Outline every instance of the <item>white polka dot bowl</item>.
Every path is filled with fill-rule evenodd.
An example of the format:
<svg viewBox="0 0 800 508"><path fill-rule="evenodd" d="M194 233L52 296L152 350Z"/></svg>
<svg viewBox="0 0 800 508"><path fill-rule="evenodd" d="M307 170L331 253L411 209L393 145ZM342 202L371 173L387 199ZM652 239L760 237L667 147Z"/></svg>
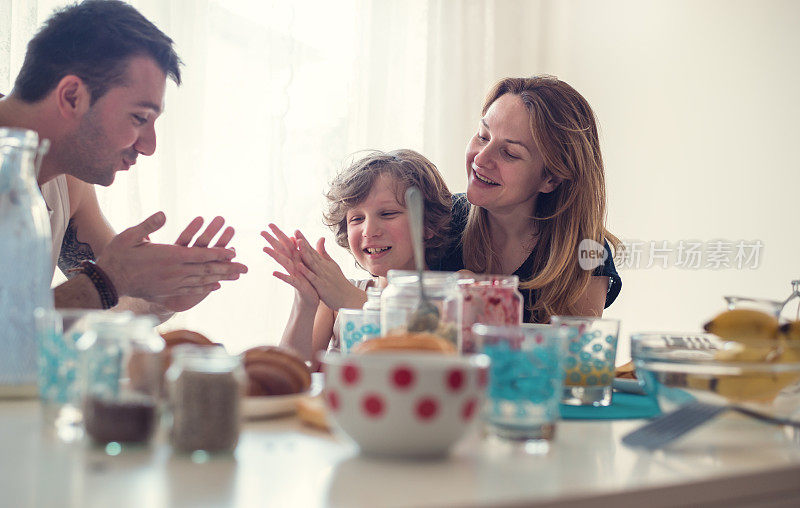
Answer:
<svg viewBox="0 0 800 508"><path fill-rule="evenodd" d="M325 375L324 398L330 415L340 430L355 441L364 455L405 457L433 457L444 456L477 420L485 395L490 359L484 355L456 356L417 352L388 352L362 355L327 353L320 357Z"/></svg>

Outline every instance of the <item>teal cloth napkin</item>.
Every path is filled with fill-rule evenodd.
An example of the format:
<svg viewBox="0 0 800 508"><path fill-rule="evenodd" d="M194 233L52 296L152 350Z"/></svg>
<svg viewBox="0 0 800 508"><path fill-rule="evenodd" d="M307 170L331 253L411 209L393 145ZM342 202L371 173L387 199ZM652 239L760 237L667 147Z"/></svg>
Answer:
<svg viewBox="0 0 800 508"><path fill-rule="evenodd" d="M561 419L633 419L652 418L659 415L660 411L657 401L653 397L620 392L614 392L612 400L612 405L603 407L560 405Z"/></svg>

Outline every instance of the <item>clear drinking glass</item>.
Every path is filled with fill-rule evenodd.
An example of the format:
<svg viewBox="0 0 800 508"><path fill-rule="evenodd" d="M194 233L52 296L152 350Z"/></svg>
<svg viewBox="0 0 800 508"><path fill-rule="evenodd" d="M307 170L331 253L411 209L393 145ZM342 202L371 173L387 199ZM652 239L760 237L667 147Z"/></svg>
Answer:
<svg viewBox="0 0 800 508"><path fill-rule="evenodd" d="M71 441L82 436L82 414L80 408L79 374L80 366L77 342L89 329L91 322L98 322L104 319L128 319L128 315L104 311L82 310L57 310L38 308L35 313L36 326L38 377L38 386L45 424L54 426L56 433L62 440Z"/></svg>
<svg viewBox="0 0 800 508"><path fill-rule="evenodd" d="M563 369L564 345L570 329L545 326L495 326L476 324L471 328L479 350L491 359L488 389L484 417L489 432L503 439L527 444L536 443L546 445L554 437L563 385Z"/></svg>
<svg viewBox="0 0 800 508"><path fill-rule="evenodd" d="M353 347L366 340L380 336L381 332L380 319L380 310L358 309L340 309L338 319L340 346L341 352L346 354L350 352Z"/></svg>
<svg viewBox="0 0 800 508"><path fill-rule="evenodd" d="M585 317L553 316L550 321L554 327L567 327L570 331L567 337L567 351L564 363L565 375L562 403L569 405L607 406L611 404L613 391L612 384L614 378L616 353L619 328L619 320Z"/></svg>

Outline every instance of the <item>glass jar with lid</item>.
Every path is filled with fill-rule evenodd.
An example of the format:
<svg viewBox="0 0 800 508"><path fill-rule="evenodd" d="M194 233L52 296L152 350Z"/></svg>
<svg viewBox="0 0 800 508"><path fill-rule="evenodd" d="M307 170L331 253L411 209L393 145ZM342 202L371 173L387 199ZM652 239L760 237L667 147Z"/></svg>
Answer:
<svg viewBox="0 0 800 508"><path fill-rule="evenodd" d="M388 284L381 294L381 331L383 335L406 332L408 320L420 301L419 277L417 271L395 270L388 270ZM427 271L422 273L426 296L439 311L439 319L438 326L434 333L450 341L456 346L461 342L461 313L462 299L458 287L458 274L453 272L437 272Z"/></svg>
<svg viewBox="0 0 800 508"><path fill-rule="evenodd" d="M148 443L157 428L162 358L161 353L164 348L164 341L154 329L157 321L153 316L135 316L131 313L107 312L100 316L89 316L87 326L88 332L83 334L77 344L81 360L81 374L83 418L85 431L94 441L101 443Z"/></svg>
<svg viewBox="0 0 800 508"><path fill-rule="evenodd" d="M518 289L519 281L517 275L485 275L472 274L462 277L457 283L463 299L461 322L461 341L459 345L459 352L468 353L476 352L476 345L472 335L472 325L476 323L497 326L522 324L523 298Z"/></svg>
<svg viewBox="0 0 800 508"><path fill-rule="evenodd" d="M367 310L373 310L379 312L381 307L381 295L384 288L373 287L369 287L366 289L367 297L367 301L363 304L362 309Z"/></svg>
<svg viewBox="0 0 800 508"><path fill-rule="evenodd" d="M236 448L240 434L241 414L240 408L241 400L246 384L246 377L240 356L229 355L222 346L204 347L189 344L176 346L172 351L173 361L166 374L166 380L171 422L170 441L175 450L189 453L200 451L211 453L229 453Z"/></svg>

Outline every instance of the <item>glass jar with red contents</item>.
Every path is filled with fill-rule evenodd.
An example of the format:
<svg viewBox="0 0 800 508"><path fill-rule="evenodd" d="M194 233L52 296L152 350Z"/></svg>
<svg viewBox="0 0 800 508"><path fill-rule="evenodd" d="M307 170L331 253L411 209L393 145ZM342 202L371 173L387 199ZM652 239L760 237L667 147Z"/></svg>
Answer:
<svg viewBox="0 0 800 508"><path fill-rule="evenodd" d="M518 289L519 281L518 277L514 275L483 275L471 274L461 278L458 282L458 287L462 295L463 305L461 316L461 339L458 350L462 353L471 353L476 352L476 345L472 335L472 324L479 323L496 326L509 325L516 325L522 322L523 299Z"/></svg>

